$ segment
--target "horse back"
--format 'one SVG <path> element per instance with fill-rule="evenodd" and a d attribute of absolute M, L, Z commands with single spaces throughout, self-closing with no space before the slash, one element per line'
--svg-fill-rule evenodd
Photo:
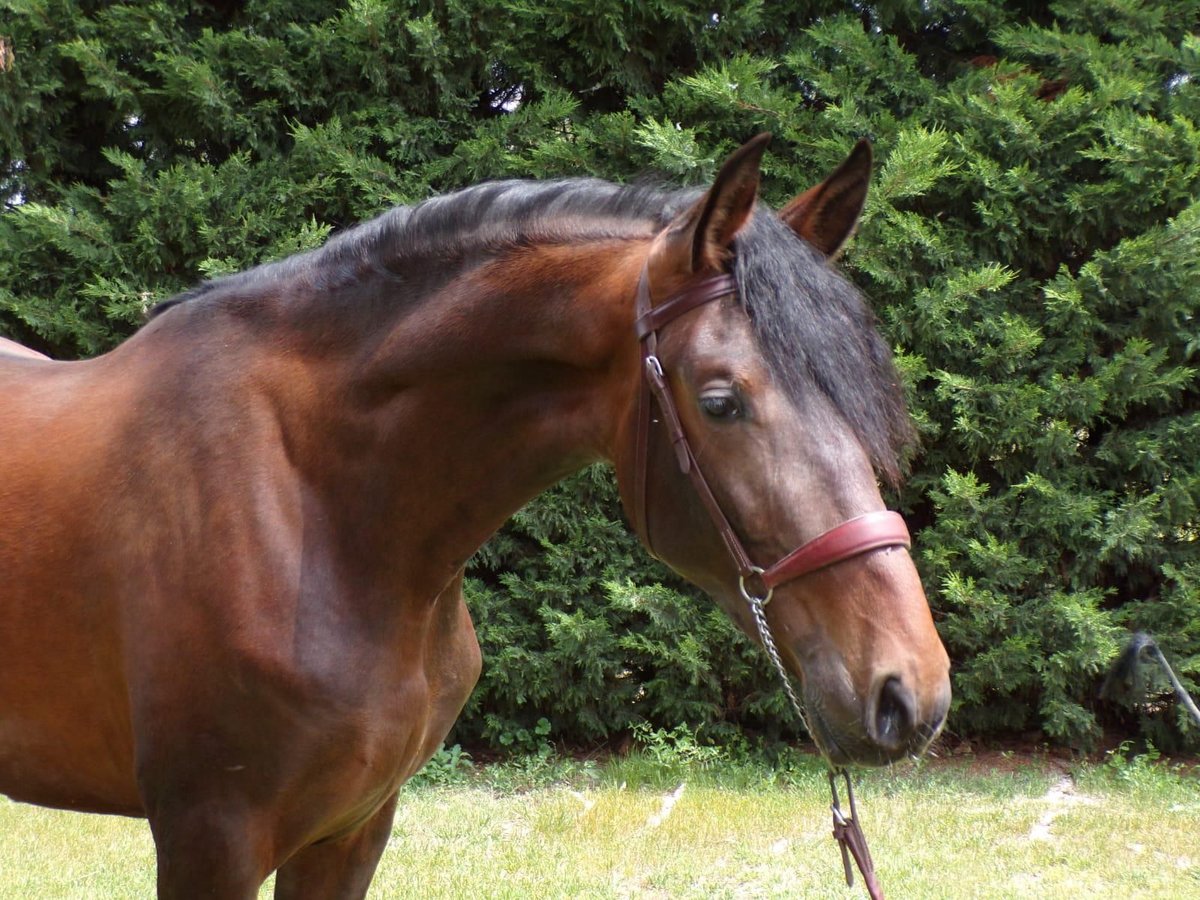
<path fill-rule="evenodd" d="M 50 359 L 46 355 L 25 346 L 13 340 L 0 336 L 0 356 L 4 356 L 45 360 Z"/>

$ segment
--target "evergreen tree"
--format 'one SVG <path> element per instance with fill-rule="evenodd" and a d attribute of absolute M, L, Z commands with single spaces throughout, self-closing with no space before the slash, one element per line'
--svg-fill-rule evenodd
<path fill-rule="evenodd" d="M 830 170 L 859 135 L 873 139 L 880 165 L 861 229 L 843 263 L 873 301 L 900 360 L 923 443 L 898 502 L 911 519 L 918 562 L 955 665 L 952 731 L 970 735 L 1040 730 L 1053 739 L 1086 746 L 1106 724 L 1168 744 L 1196 737 L 1169 699 L 1130 713 L 1098 706 L 1094 693 L 1127 628 L 1154 632 L 1192 690 L 1200 681 L 1200 325 L 1200 0 L 778 2 L 393 0 L 106 1 L 0 0 L 0 332 L 63 357 L 100 353 L 136 328 L 148 307 L 199 280 L 317 245 L 331 233 L 384 209 L 491 177 L 593 175 L 624 180 L 654 170 L 682 183 L 702 183 L 727 151 L 758 130 L 774 131 L 763 194 L 777 205 Z M 486 657 L 484 678 L 459 729 L 462 737 L 508 746 L 553 737 L 589 743 L 642 723 L 794 733 L 770 671 L 716 610 L 643 555 L 622 523 L 610 477 L 593 469 L 550 492 L 519 515 L 474 561 L 468 591 Z"/>

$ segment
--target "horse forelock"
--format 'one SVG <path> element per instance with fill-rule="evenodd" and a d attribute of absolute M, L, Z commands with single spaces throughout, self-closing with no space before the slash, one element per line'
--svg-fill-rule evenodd
<path fill-rule="evenodd" d="M 891 351 L 877 330 L 876 317 L 861 293 L 818 252 L 769 211 L 760 209 L 738 236 L 734 248 L 734 273 L 739 293 L 751 319 L 755 336 L 776 379 L 797 405 L 804 405 L 807 392 L 820 389 L 850 426 L 879 474 L 893 487 L 901 481 L 903 457 L 915 438 Z"/>

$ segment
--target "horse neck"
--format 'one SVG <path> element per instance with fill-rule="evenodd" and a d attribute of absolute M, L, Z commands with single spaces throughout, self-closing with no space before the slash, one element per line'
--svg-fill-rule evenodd
<path fill-rule="evenodd" d="M 387 326 L 352 340 L 332 340 L 333 351 L 320 351 L 322 329 L 306 343 L 313 377 L 292 427 L 308 477 L 338 507 L 360 539 L 368 525 L 382 554 L 413 551 L 440 575 L 456 570 L 520 506 L 562 477 L 597 459 L 612 458 L 635 393 L 637 350 L 632 331 L 632 296 L 644 249 L 637 241 L 613 241 L 584 247 L 564 245 L 536 248 L 486 262 L 416 303 L 397 297 L 392 305 L 401 309 Z M 395 284 L 355 284 L 355 293 L 396 291 Z M 320 301 L 338 307 L 336 297 Z"/>

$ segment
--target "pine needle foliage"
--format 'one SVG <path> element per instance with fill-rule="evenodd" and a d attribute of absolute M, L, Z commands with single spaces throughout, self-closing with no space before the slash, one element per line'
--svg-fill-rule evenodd
<path fill-rule="evenodd" d="M 702 184 L 726 152 L 760 129 L 777 135 L 765 162 L 765 198 L 777 206 L 830 170 L 860 135 L 874 140 L 879 166 L 864 220 L 844 264 L 874 302 L 900 363 L 923 443 L 898 502 L 915 530 L 917 559 L 955 666 L 951 730 L 959 735 L 1036 734 L 1081 747 L 1097 742 L 1105 728 L 1170 746 L 1198 740 L 1166 693 L 1129 710 L 1104 706 L 1095 693 L 1128 628 L 1153 632 L 1190 689 L 1200 686 L 1200 46 L 1200 0 L 932 0 L 928 2 L 580 0 L 250 0 L 246 2 L 0 0 L 0 332 L 65 358 L 102 352 L 136 329 L 149 306 L 203 279 L 318 245 L 333 231 L 387 208 L 491 177 L 593 175 L 622 180 L 655 171 L 683 184 Z M 459 728 L 460 739 L 506 747 L 549 739 L 590 744 L 645 726 L 795 735 L 767 666 L 711 605 L 645 558 L 623 524 L 609 474 L 591 469 L 545 495 L 516 517 L 471 565 L 468 593 L 486 655 L 484 677 Z"/>

